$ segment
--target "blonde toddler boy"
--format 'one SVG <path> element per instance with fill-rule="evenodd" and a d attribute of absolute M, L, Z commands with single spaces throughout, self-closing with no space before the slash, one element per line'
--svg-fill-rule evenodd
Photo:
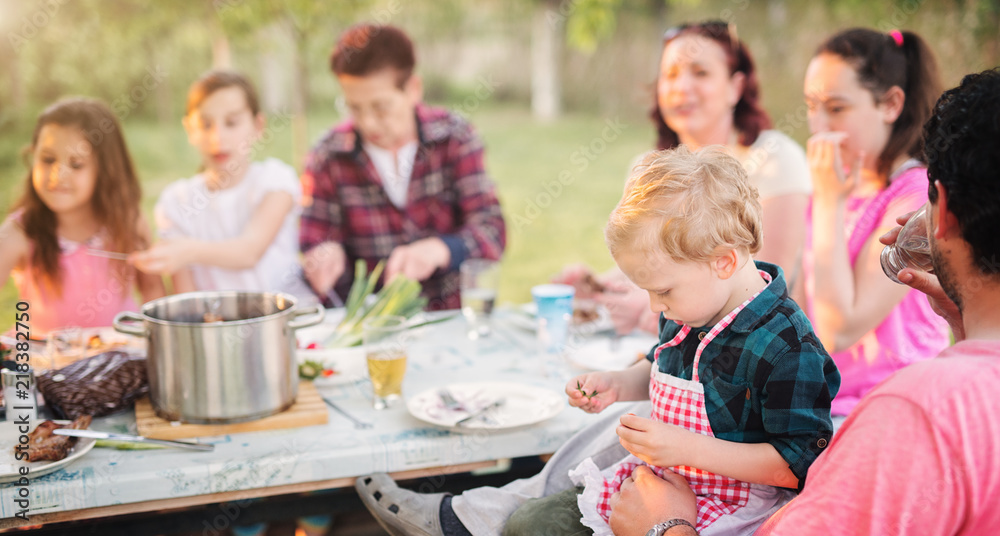
<path fill-rule="evenodd" d="M 698 497 L 697 529 L 702 533 L 749 534 L 802 486 L 808 468 L 831 438 L 830 403 L 841 381 L 834 363 L 818 341 L 804 312 L 789 298 L 782 271 L 777 266 L 752 260 L 761 245 L 761 206 L 740 162 L 720 149 L 709 148 L 693 153 L 683 147 L 649 154 L 634 169 L 623 196 L 606 226 L 606 242 L 620 270 L 649 295 L 651 309 L 660 315 L 660 342 L 641 362 L 624 371 L 591 373 L 572 379 L 566 389 L 571 405 L 597 413 L 616 401 L 651 399 L 652 418 L 624 415 L 616 433 L 631 455 L 603 471 L 587 459 L 570 474 L 579 487 L 575 490 L 582 523 L 597 534 L 612 534 L 608 524 L 612 497 L 638 466 L 647 464 L 656 475 L 671 470 L 686 477 Z M 530 502 L 511 517 L 504 534 L 521 534 L 521 511 L 533 509 Z"/>

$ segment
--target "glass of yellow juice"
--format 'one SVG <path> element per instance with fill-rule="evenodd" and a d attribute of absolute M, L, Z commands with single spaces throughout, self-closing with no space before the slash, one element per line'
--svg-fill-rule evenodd
<path fill-rule="evenodd" d="M 406 329 L 406 318 L 399 316 L 383 316 L 366 321 L 361 328 L 366 352 L 368 369 L 373 389 L 373 407 L 378 410 L 385 409 L 402 397 L 402 385 L 405 374 L 407 357 L 405 333 Z"/>

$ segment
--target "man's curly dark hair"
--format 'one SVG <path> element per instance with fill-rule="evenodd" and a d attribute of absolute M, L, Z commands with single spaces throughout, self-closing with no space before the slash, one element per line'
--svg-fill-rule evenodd
<path fill-rule="evenodd" d="M 932 116 L 924 126 L 924 154 L 928 165 L 929 199 L 935 203 L 938 196 L 934 185 L 935 181 L 941 183 L 947 195 L 949 211 L 957 218 L 963 238 L 970 246 L 975 265 L 985 274 L 1000 274 L 1000 67 L 975 74 L 967 75 L 958 87 L 945 91 L 936 103 Z"/>

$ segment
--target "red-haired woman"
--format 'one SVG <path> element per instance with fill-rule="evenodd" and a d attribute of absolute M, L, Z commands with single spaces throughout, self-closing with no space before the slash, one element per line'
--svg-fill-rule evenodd
<path fill-rule="evenodd" d="M 709 145 L 725 145 L 741 160 L 759 194 L 764 211 L 764 244 L 757 258 L 787 268 L 789 282 L 797 278 L 792 269 L 801 253 L 805 230 L 800 226 L 811 189 L 808 168 L 803 149 L 780 131 L 771 130 L 771 120 L 759 103 L 760 91 L 754 62 L 746 47 L 735 35 L 735 26 L 720 21 L 678 27 L 665 34 L 656 93 L 656 105 L 650 113 L 658 132 L 657 149 L 668 149 L 683 143 L 693 150 Z"/>
<path fill-rule="evenodd" d="M 754 258 L 783 267 L 790 289 L 796 285 L 805 235 L 803 220 L 811 189 L 809 170 L 803 149 L 782 132 L 771 129 L 771 120 L 760 104 L 760 91 L 754 62 L 747 48 L 736 36 L 735 26 L 720 20 L 671 28 L 665 33 L 653 109 L 649 112 L 657 131 L 657 149 L 668 149 L 683 143 L 693 150 L 710 145 L 724 145 L 742 162 L 759 194 L 764 213 L 762 250 Z M 577 285 L 577 297 L 594 297 L 608 308 L 617 330 L 626 333 L 638 328 L 657 333 L 658 316 L 650 311 L 646 294 L 629 283 L 616 270 L 599 279 L 610 292 L 592 296 L 590 285 Z M 579 265 L 568 267 L 558 279 L 571 285 L 582 281 L 589 270 Z"/>

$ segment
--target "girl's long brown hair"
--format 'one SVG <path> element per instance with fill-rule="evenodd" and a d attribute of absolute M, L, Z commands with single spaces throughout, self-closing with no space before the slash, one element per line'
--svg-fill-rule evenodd
<path fill-rule="evenodd" d="M 31 151 L 35 150 L 42 127 L 50 124 L 77 128 L 82 132 L 95 156 L 97 164 L 97 180 L 91 201 L 94 214 L 109 240 L 105 247 L 112 251 L 128 253 L 148 246 L 137 230 L 140 212 L 141 188 L 123 136 L 121 125 L 110 109 L 101 101 L 83 98 L 69 98 L 58 101 L 43 111 L 39 117 L 31 141 Z M 57 217 L 41 200 L 34 188 L 31 169 L 29 169 L 24 193 L 14 208 L 22 210 L 21 222 L 25 233 L 32 244 L 31 263 L 35 278 L 48 283 L 59 293 L 62 289 L 62 275 L 59 260 L 60 250 L 57 233 Z M 116 272 L 127 270 L 122 260 L 117 262 Z"/>

